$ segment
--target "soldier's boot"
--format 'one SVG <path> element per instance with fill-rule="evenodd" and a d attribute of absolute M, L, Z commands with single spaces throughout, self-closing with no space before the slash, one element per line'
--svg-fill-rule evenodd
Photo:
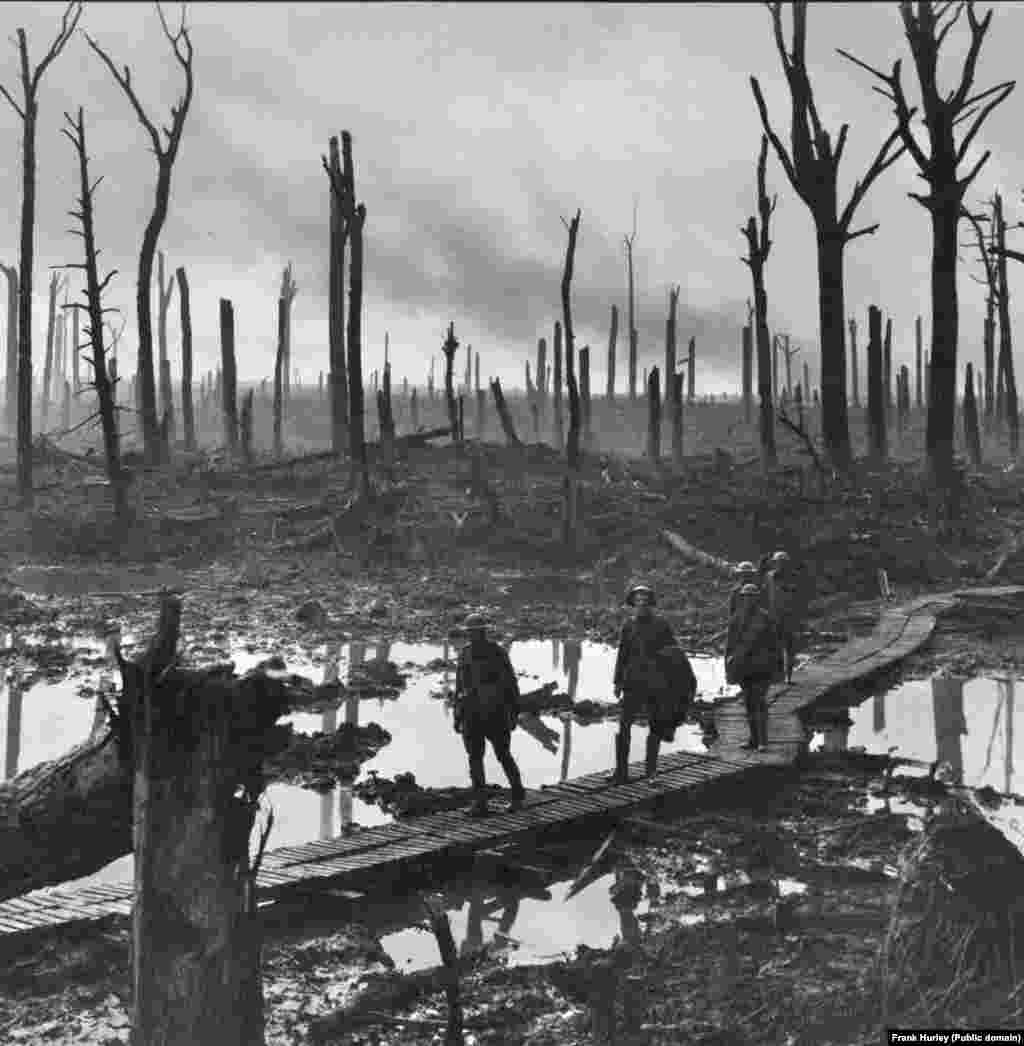
<path fill-rule="evenodd" d="M 647 777 L 653 777 L 657 772 L 658 757 L 661 743 L 661 739 L 652 732 L 649 732 L 646 741 L 645 768 Z"/>
<path fill-rule="evenodd" d="M 616 765 L 613 777 L 614 783 L 628 783 L 628 771 L 630 740 L 630 734 L 621 730 L 617 733 L 615 743 Z"/>

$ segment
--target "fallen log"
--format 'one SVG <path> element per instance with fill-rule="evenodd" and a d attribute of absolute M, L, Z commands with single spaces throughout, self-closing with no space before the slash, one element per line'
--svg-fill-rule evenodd
<path fill-rule="evenodd" d="M 672 548 L 690 562 L 709 567 L 721 573 L 731 575 L 734 568 L 734 564 L 726 560 L 704 552 L 688 542 L 679 535 L 672 531 L 663 528 L 661 535 Z"/>

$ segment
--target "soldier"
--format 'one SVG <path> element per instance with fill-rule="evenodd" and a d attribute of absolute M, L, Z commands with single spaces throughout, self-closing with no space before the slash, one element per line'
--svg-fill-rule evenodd
<path fill-rule="evenodd" d="M 774 617 L 761 605 L 762 593 L 756 584 L 746 584 L 738 591 L 735 612 L 730 619 L 726 647 L 725 667 L 727 682 L 740 685 L 745 702 L 751 739 L 744 747 L 757 750 L 767 744 L 767 706 L 765 698 L 768 689 L 778 672 L 779 650 Z"/>
<path fill-rule="evenodd" d="M 735 584 L 730 594 L 729 607 L 729 617 L 731 618 L 735 610 L 738 595 L 744 584 L 756 583 L 758 578 L 758 570 L 752 561 L 741 561 L 735 568 L 733 572 Z"/>
<path fill-rule="evenodd" d="M 470 640 L 460 653 L 456 675 L 455 702 L 455 729 L 462 734 L 469 761 L 470 775 L 475 797 L 470 816 L 486 816 L 488 812 L 484 766 L 485 742 L 490 741 L 493 750 L 507 777 L 511 792 L 512 809 L 519 809 L 525 794 L 519 769 L 510 751 L 511 733 L 518 719 L 520 694 L 517 678 L 506 651 L 486 636 L 486 623 L 482 615 L 475 613 L 466 617 L 465 626 Z"/>
<path fill-rule="evenodd" d="M 658 688 L 665 685 L 664 676 L 655 656 L 666 647 L 675 647 L 675 640 L 667 621 L 652 613 L 656 595 L 648 585 L 636 584 L 627 593 L 625 604 L 635 608 L 635 616 L 623 624 L 613 678 L 614 694 L 621 702 L 618 732 L 616 738 L 616 765 L 612 780 L 618 783 L 628 782 L 628 766 L 632 724 L 638 713 L 647 710 L 650 726 L 646 746 L 646 774 L 651 777 L 656 771 L 661 740 L 654 728 L 655 708 Z"/>
<path fill-rule="evenodd" d="M 765 577 L 764 588 L 766 606 L 775 619 L 779 637 L 783 674 L 787 683 L 791 683 L 795 657 L 796 635 L 801 625 L 801 598 L 796 576 L 790 557 L 785 551 L 779 550 L 772 555 Z"/>

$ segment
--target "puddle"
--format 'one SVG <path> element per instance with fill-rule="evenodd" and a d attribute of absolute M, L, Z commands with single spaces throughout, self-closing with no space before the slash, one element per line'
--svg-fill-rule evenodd
<path fill-rule="evenodd" d="M 905 683 L 884 694 L 875 696 L 848 711 L 851 722 L 828 727 L 813 740 L 811 747 L 834 751 L 860 747 L 868 752 L 883 754 L 895 747 L 895 756 L 949 764 L 955 777 L 970 787 L 988 786 L 1001 793 L 1024 793 L 1024 783 L 1016 768 L 1024 768 L 1024 730 L 1014 731 L 1020 717 L 1017 706 L 1024 691 L 1024 681 L 1011 677 L 966 679 L 962 677 L 936 676 L 929 680 L 917 680 Z"/>
<path fill-rule="evenodd" d="M 454 661 L 459 651 L 455 645 L 394 643 L 377 645 L 355 642 L 317 647 L 305 661 L 288 660 L 288 669 L 316 680 L 346 679 L 351 666 L 374 659 L 391 660 L 409 677 L 405 688 L 393 698 L 351 698 L 320 714 L 296 714 L 287 718 L 301 732 L 331 731 L 341 724 L 375 722 L 391 733 L 392 741 L 362 767 L 361 779 L 371 771 L 387 777 L 411 771 L 421 786 L 467 786 L 468 765 L 461 737 L 452 730 L 450 708 L 436 694 L 454 685 L 454 668 L 437 669 L 438 661 Z M 57 757 L 89 734 L 95 720 L 94 688 L 114 684 L 113 672 L 94 668 L 77 678 L 22 687 L 16 669 L 9 667 L 0 696 L 0 738 L 4 738 L 5 779 L 44 760 Z M 515 730 L 511 748 L 529 788 L 610 768 L 613 764 L 615 721 L 581 724 L 566 716 L 538 716 L 541 728 Z M 513 642 L 508 650 L 524 693 L 552 680 L 575 700 L 611 701 L 615 649 L 598 643 L 553 640 Z M 353 796 L 351 785 L 340 785 L 324 795 L 289 785 L 270 785 L 265 796 L 276 812 L 270 849 L 337 836 L 353 822 L 367 827 L 388 822 L 391 816 Z M 708 701 L 727 691 L 720 658 L 693 657 L 701 697 Z M 699 727 L 686 724 L 661 751 L 705 751 Z M 88 881 L 111 881 L 132 874 L 130 854 L 90 877 Z M 242 644 L 232 653 L 237 672 L 244 672 L 264 659 L 265 653 L 247 651 Z M 507 784 L 489 746 L 484 766 L 489 783 Z M 642 759 L 646 727 L 634 727 L 631 754 Z"/>
<path fill-rule="evenodd" d="M 509 965 L 546 963 L 573 957 L 579 945 L 595 948 L 609 948 L 616 937 L 635 941 L 642 933 L 639 920 L 649 912 L 649 901 L 643 897 L 632 908 L 627 900 L 616 908 L 618 878 L 611 872 L 598 879 L 572 898 L 567 898 L 572 881 L 557 882 L 550 887 L 551 900 L 521 897 L 518 890 L 485 885 L 473 889 L 464 903 L 447 909 L 455 942 L 462 956 L 486 947 L 490 953 L 501 953 Z M 441 963 L 434 935 L 410 926 L 381 936 L 382 945 L 400 971 L 409 972 L 436 966 Z"/>

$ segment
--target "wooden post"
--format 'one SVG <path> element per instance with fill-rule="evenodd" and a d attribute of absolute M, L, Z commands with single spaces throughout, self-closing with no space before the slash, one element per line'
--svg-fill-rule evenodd
<path fill-rule="evenodd" d="M 884 393 L 884 372 L 881 319 L 881 313 L 877 306 L 871 305 L 869 309 L 868 376 L 868 411 L 869 448 L 872 456 L 878 465 L 887 459 L 886 416 Z"/>
<path fill-rule="evenodd" d="M 748 324 L 742 328 L 742 384 L 745 421 L 749 423 L 751 419 L 753 390 L 753 331 L 752 326 Z"/>
<path fill-rule="evenodd" d="M 514 424 L 502 391 L 499 379 L 495 378 L 491 380 L 491 388 L 496 407 L 508 445 L 513 446 L 520 446 L 521 442 L 517 435 Z"/>
<path fill-rule="evenodd" d="M 647 380 L 648 415 L 647 456 L 656 465 L 660 461 L 661 420 L 661 407 L 659 373 L 657 366 L 653 366 L 650 371 Z"/>
<path fill-rule="evenodd" d="M 190 307 L 190 292 L 185 269 L 180 266 L 176 271 L 179 295 L 180 320 L 182 337 L 182 367 L 181 390 L 183 425 L 186 451 L 191 452 L 196 449 L 196 440 L 193 395 L 193 378 L 192 333 Z"/>
<path fill-rule="evenodd" d="M 556 321 L 554 332 L 553 410 L 555 448 L 560 451 L 564 448 L 564 437 L 562 413 L 562 327 L 560 321 Z"/>
<path fill-rule="evenodd" d="M 850 344 L 851 376 L 852 400 L 854 406 L 860 407 L 858 351 L 857 342 L 857 320 L 852 316 L 849 320 Z"/>
<path fill-rule="evenodd" d="M 278 458 L 283 457 L 283 419 L 284 375 L 287 315 L 287 302 L 282 296 L 278 299 L 277 326 L 278 332 L 274 374 L 273 429 L 274 455 Z"/>
<path fill-rule="evenodd" d="M 688 386 L 687 401 L 691 406 L 695 401 L 695 351 L 696 339 L 694 335 L 689 339 L 688 352 L 688 367 L 687 380 Z"/>
<path fill-rule="evenodd" d="M 264 781 L 261 763 L 280 745 L 274 723 L 288 706 L 284 687 L 267 678 L 174 668 L 175 650 L 180 630 L 181 600 L 170 595 L 163 600 L 157 634 L 141 664 L 120 661 L 124 688 L 118 711 L 131 725 L 131 757 L 134 769 L 135 896 L 132 917 L 133 1042 L 137 1044 L 259 1046 L 264 1042 L 263 1004 L 260 968 L 261 936 L 254 889 L 259 860 L 250 861 L 249 842 Z"/>
<path fill-rule="evenodd" d="M 613 304 L 611 308 L 611 317 L 607 361 L 606 388 L 606 397 L 609 402 L 614 402 L 615 396 L 616 366 L 616 347 L 618 328 L 618 313 L 617 306 Z"/>
<path fill-rule="evenodd" d="M 235 344 L 234 339 L 234 316 L 232 302 L 227 299 L 220 299 L 220 330 L 222 365 L 222 391 L 221 401 L 222 405 L 225 445 L 233 456 L 237 449 L 238 425 L 237 405 Z"/>
<path fill-rule="evenodd" d="M 974 390 L 973 369 L 972 365 L 969 361 L 966 365 L 963 407 L 965 441 L 972 464 L 978 468 L 981 464 L 981 446 L 978 413 Z"/>
<path fill-rule="evenodd" d="M 684 376 L 681 372 L 669 375 L 668 379 L 672 388 L 672 447 L 673 463 L 677 466 L 681 466 L 683 462 L 683 382 Z"/>

